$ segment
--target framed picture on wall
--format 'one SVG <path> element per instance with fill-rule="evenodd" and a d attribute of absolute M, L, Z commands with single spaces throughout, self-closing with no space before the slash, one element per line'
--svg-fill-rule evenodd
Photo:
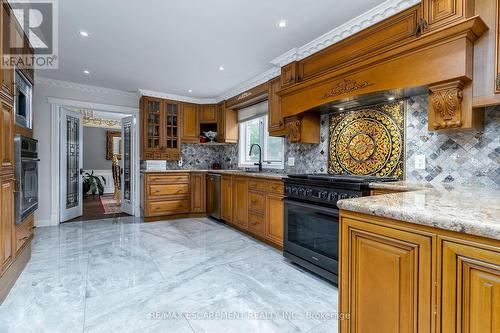
<path fill-rule="evenodd" d="M 118 155 L 117 156 L 120 161 L 121 157 L 121 132 L 117 131 L 107 131 L 106 155 L 106 160 L 112 160 L 113 156 L 114 155 Z"/>

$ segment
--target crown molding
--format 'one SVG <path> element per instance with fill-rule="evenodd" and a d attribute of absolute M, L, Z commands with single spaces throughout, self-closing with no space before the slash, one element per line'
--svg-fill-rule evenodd
<path fill-rule="evenodd" d="M 280 75 L 282 69 L 278 67 L 273 67 L 265 72 L 250 79 L 240 84 L 236 87 L 228 91 L 217 98 L 219 102 L 230 98 L 240 94 L 258 85 L 266 82 Z"/>
<path fill-rule="evenodd" d="M 189 103 L 200 104 L 214 104 L 220 101 L 216 98 L 198 98 L 168 93 L 148 90 L 143 89 L 139 89 L 139 96 L 146 96 L 178 101 Z"/>
<path fill-rule="evenodd" d="M 74 89 L 82 91 L 95 93 L 109 95 L 131 98 L 137 98 L 138 94 L 135 92 L 130 92 L 114 89 L 90 85 L 81 84 L 72 82 L 65 81 L 52 79 L 36 76 L 35 80 L 35 84 L 41 84 L 55 87 L 62 88 Z"/>
<path fill-rule="evenodd" d="M 421 2 L 421 0 L 388 0 L 369 10 L 319 37 L 308 43 L 300 47 L 296 47 L 277 57 L 270 62 L 274 65 L 281 67 L 295 61 L 303 59 L 310 55 L 334 44 L 341 40 L 353 35 L 358 32 L 384 20 L 385 19 L 411 7 Z"/>

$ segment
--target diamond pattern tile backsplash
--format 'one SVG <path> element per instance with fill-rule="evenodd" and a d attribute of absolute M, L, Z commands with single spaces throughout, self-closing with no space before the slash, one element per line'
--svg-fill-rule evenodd
<path fill-rule="evenodd" d="M 465 184 L 500 185 L 500 106 L 488 108 L 485 114 L 485 126 L 484 131 L 455 133 L 431 132 L 427 131 L 427 94 L 406 99 L 405 104 L 406 126 L 406 172 L 405 179 L 413 181 L 421 181 L 433 183 L 452 183 Z M 321 115 L 321 123 L 320 144 L 285 144 L 285 162 L 291 157 L 295 157 L 295 166 L 288 166 L 286 162 L 284 172 L 288 174 L 299 173 L 327 173 L 328 164 L 329 128 L 329 114 Z M 179 168 L 176 162 L 167 162 L 167 169 L 209 169 L 213 162 L 219 162 L 223 169 L 236 169 L 238 165 L 238 145 L 207 146 L 188 144 L 183 144 L 182 148 L 183 166 Z M 426 155 L 426 170 L 415 170 L 415 156 L 420 154 Z"/>
<path fill-rule="evenodd" d="M 485 124 L 484 131 L 478 132 L 445 133 L 437 132 L 428 132 L 427 127 L 427 95 L 411 97 L 406 100 L 407 123 L 406 138 L 406 180 L 423 181 L 434 183 L 443 183 L 441 182 L 464 184 L 500 185 L 500 106 L 488 108 L 485 113 Z M 426 156 L 426 170 L 415 170 L 415 157 L 418 153 Z"/>

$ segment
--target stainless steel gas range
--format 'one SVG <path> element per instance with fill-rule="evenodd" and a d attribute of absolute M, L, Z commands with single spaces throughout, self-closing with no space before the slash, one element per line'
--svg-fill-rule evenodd
<path fill-rule="evenodd" d="M 336 202 L 341 199 L 360 197 L 370 195 L 369 182 L 393 181 L 396 179 L 365 176 L 345 176 L 322 174 L 303 174 L 301 175 L 290 175 L 284 179 L 285 185 L 285 219 L 284 256 L 294 262 L 337 284 L 338 280 L 339 225 L 339 211 Z"/>

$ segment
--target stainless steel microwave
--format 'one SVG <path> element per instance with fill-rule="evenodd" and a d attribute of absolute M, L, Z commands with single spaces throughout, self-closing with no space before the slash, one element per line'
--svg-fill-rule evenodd
<path fill-rule="evenodd" d="M 14 86 L 14 102 L 15 120 L 16 124 L 29 129 L 32 129 L 32 85 L 28 79 L 24 75 L 20 70 L 16 69 L 15 71 Z"/>

